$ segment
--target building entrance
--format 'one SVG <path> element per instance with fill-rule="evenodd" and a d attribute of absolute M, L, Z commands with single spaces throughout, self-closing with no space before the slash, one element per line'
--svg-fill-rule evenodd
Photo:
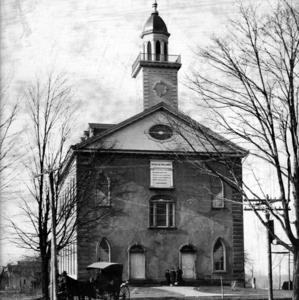
<path fill-rule="evenodd" d="M 183 273 L 183 278 L 186 279 L 196 279 L 196 268 L 195 266 L 196 252 L 193 246 L 191 245 L 186 245 L 182 247 L 180 251 L 181 257 L 181 266 Z"/>
<path fill-rule="evenodd" d="M 129 255 L 130 255 L 130 278 L 133 279 L 145 279 L 145 255 L 143 247 L 138 245 L 139 246 L 135 245 L 136 246 L 131 247 Z"/>

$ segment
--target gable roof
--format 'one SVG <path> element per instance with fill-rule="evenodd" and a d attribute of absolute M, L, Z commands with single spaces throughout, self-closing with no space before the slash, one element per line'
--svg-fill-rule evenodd
<path fill-rule="evenodd" d="M 235 154 L 244 158 L 249 152 L 218 134 L 207 127 L 199 123 L 190 117 L 181 112 L 174 109 L 170 106 L 163 102 L 161 102 L 151 107 L 138 114 L 135 115 L 115 125 L 111 124 L 112 125 L 105 124 L 106 130 L 104 130 L 99 134 L 95 136 L 88 138 L 84 141 L 72 146 L 73 150 L 79 150 L 88 149 L 90 145 L 91 145 L 112 134 L 126 127 L 159 111 L 165 112 L 167 114 L 183 122 L 187 125 L 192 127 L 196 132 L 200 133 L 208 140 L 210 140 L 210 143 L 216 142 L 226 146 L 228 152 Z M 96 124 L 92 123 L 91 124 L 96 128 Z"/>

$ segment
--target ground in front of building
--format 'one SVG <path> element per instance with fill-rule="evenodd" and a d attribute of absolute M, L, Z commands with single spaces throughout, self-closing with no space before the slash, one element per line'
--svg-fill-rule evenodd
<path fill-rule="evenodd" d="M 130 286 L 131 299 L 137 300 L 168 299 L 203 299 L 207 300 L 211 299 L 213 300 L 222 299 L 222 292 L 220 286 L 203 286 L 199 287 L 187 286 L 164 286 Z M 234 290 L 227 286 L 225 286 L 223 292 L 223 299 L 232 299 L 236 300 L 240 299 L 245 300 L 249 299 L 258 300 L 266 300 L 268 291 L 265 289 L 238 288 Z M 0 299 L 5 300 L 36 300 L 41 298 L 36 295 L 32 295 L 17 293 L 0 291 Z M 292 291 L 274 290 L 274 299 L 286 300 L 291 299 Z"/>
<path fill-rule="evenodd" d="M 222 292 L 220 286 L 203 286 L 199 287 L 187 286 L 163 286 L 141 287 L 136 287 L 130 286 L 131 298 L 136 300 L 139 299 L 149 299 L 153 298 L 162 299 L 188 299 L 190 296 L 190 299 L 204 299 L 206 300 L 211 299 L 215 300 L 218 299 L 222 299 Z M 265 289 L 238 288 L 234 290 L 227 286 L 225 286 L 223 292 L 224 299 L 253 299 L 257 300 L 262 299 L 267 299 L 268 291 Z M 292 291 L 274 290 L 274 299 L 291 299 Z"/>

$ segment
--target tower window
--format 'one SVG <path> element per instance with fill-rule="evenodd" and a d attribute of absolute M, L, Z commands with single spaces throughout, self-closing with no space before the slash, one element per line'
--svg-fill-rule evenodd
<path fill-rule="evenodd" d="M 152 59 L 152 55 L 151 42 L 148 42 L 147 45 L 147 59 L 150 60 Z"/>
<path fill-rule="evenodd" d="M 168 47 L 167 42 L 164 42 L 164 60 L 167 61 L 168 59 Z"/>
<path fill-rule="evenodd" d="M 161 52 L 161 48 L 160 41 L 156 41 L 156 50 L 155 48 L 156 52 L 156 60 L 159 61 L 160 59 Z"/>

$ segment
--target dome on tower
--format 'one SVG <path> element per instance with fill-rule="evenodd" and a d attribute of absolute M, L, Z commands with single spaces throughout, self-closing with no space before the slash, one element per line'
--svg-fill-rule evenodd
<path fill-rule="evenodd" d="M 163 20 L 159 15 L 158 11 L 155 8 L 155 10 L 148 19 L 145 24 L 143 28 L 143 31 L 141 35 L 141 38 L 143 38 L 143 36 L 151 33 L 156 33 L 163 34 L 167 36 L 170 36 L 170 34 L 167 29 L 165 22 Z"/>

